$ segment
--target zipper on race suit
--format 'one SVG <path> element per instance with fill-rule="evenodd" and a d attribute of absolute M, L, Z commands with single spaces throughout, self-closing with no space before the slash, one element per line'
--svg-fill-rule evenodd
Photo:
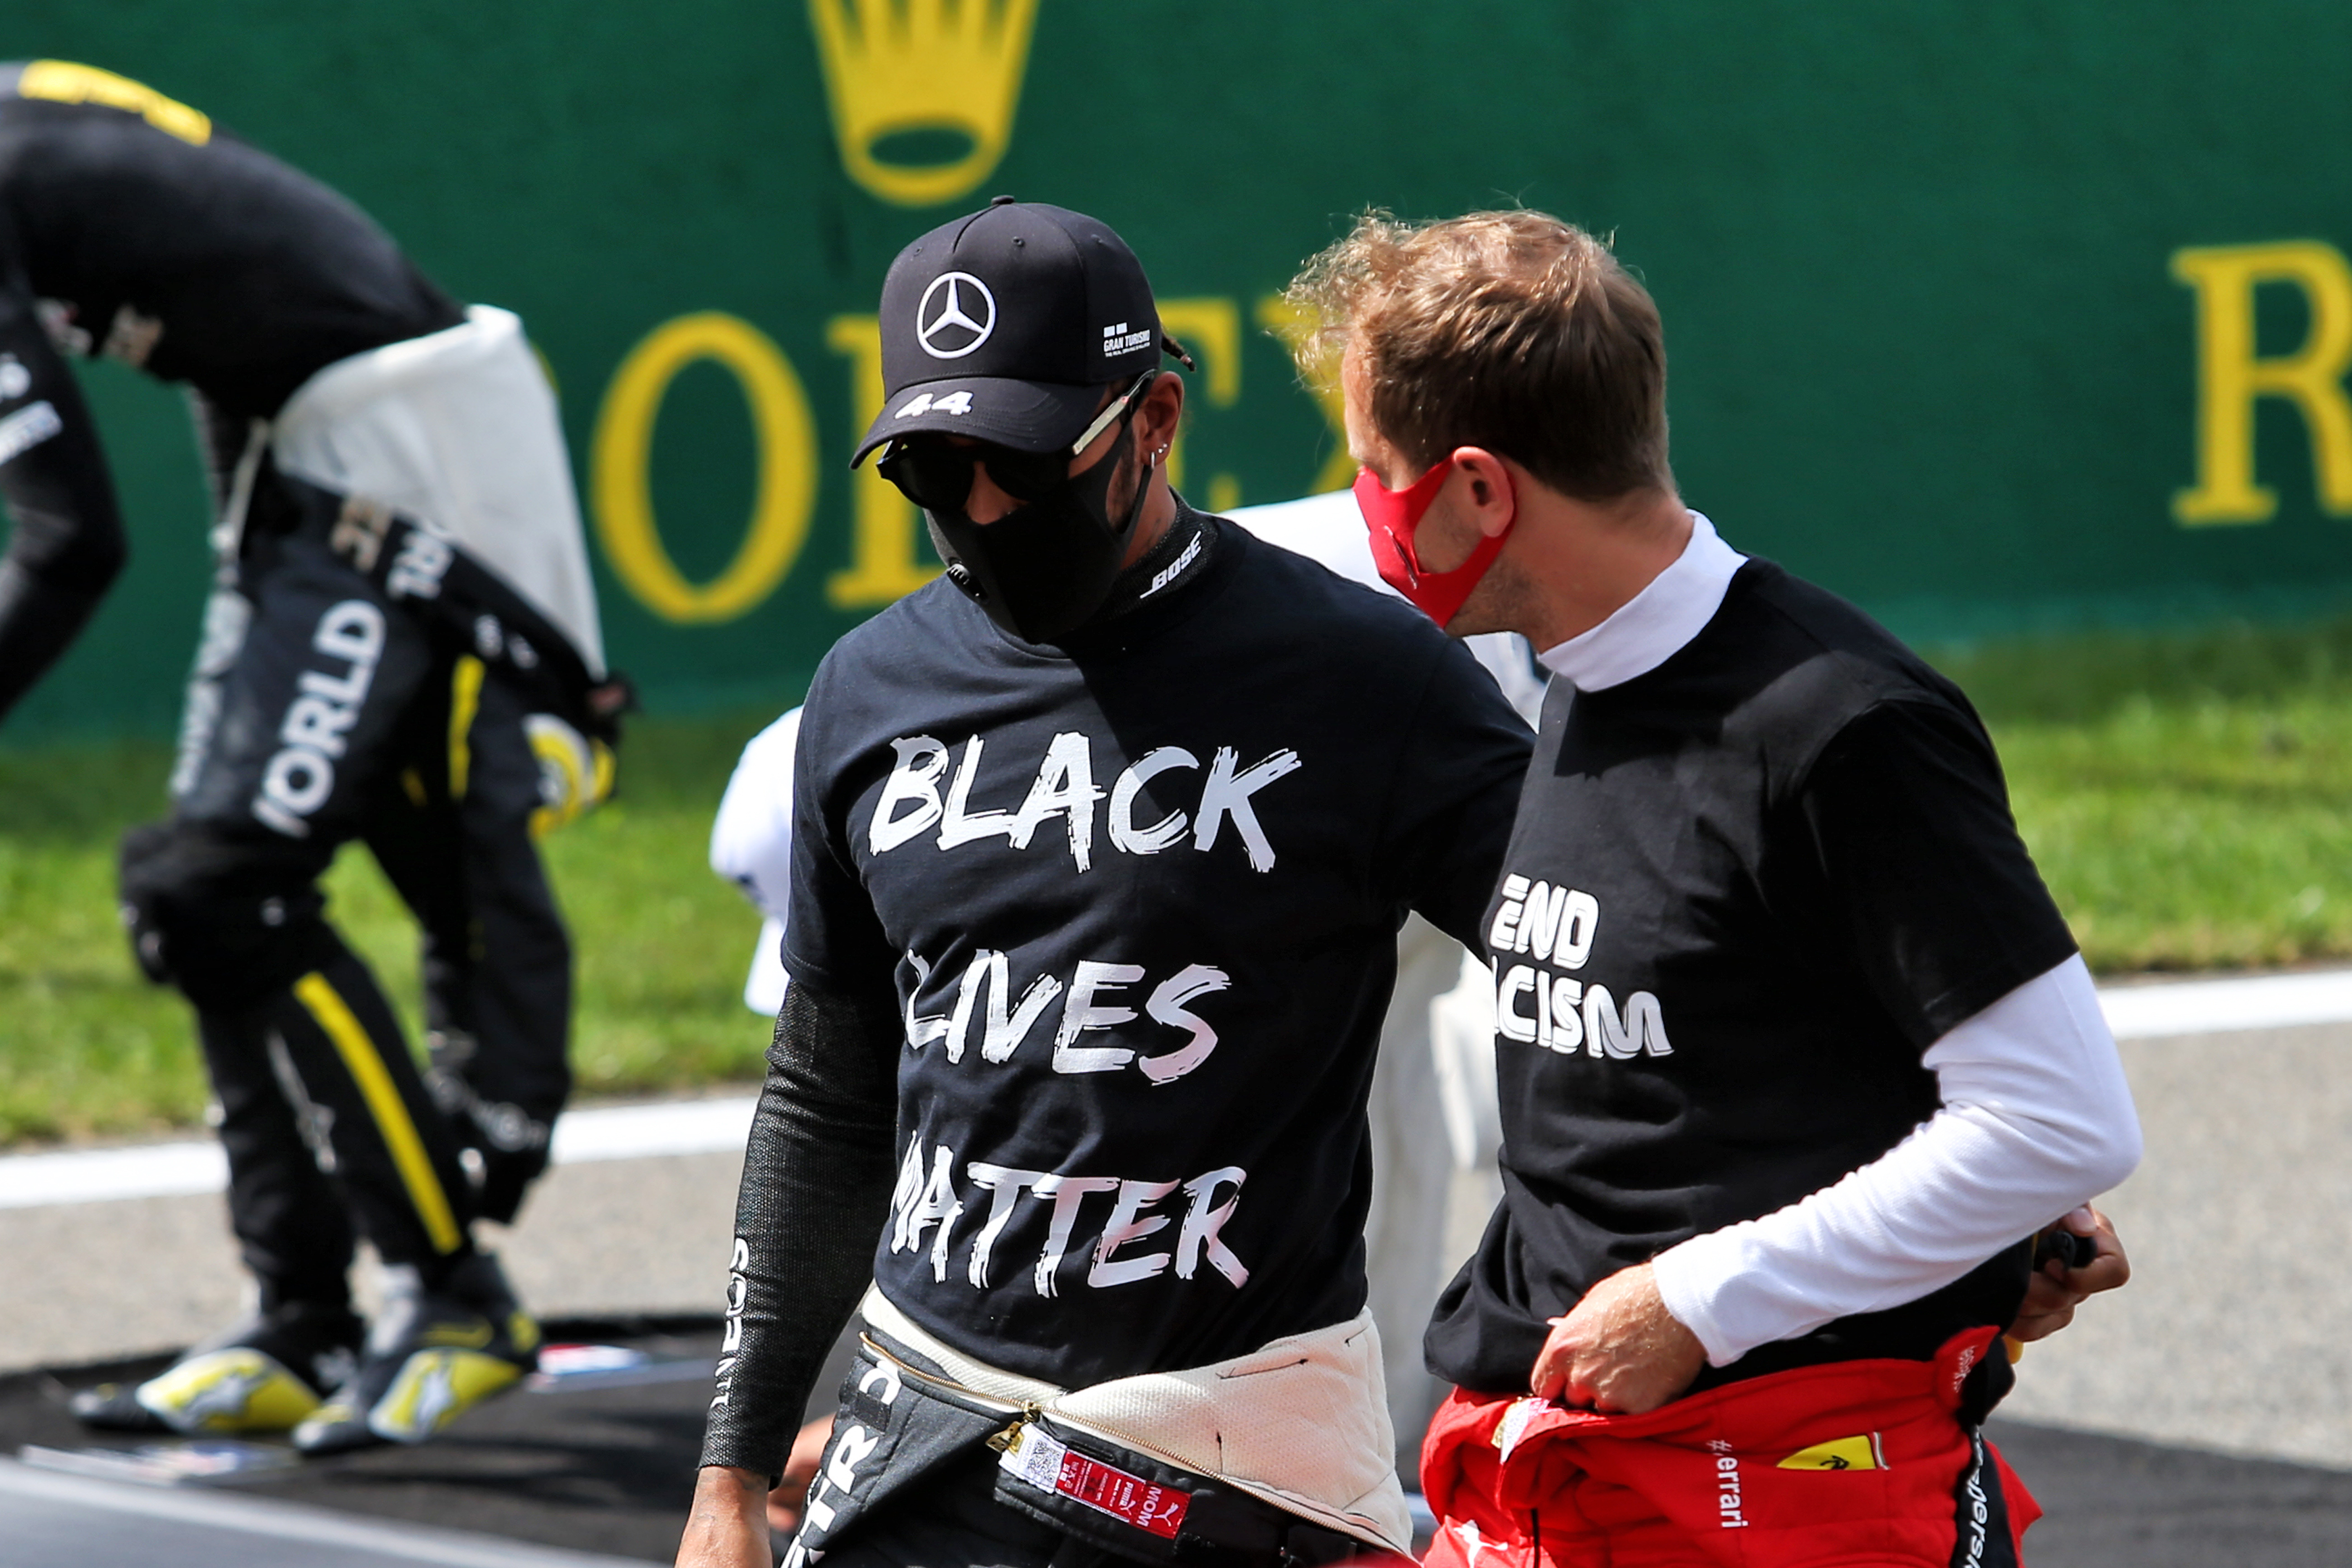
<path fill-rule="evenodd" d="M 1024 1428 L 1043 1417 L 1043 1404 L 1034 1400 L 1013 1402 L 976 1390 L 944 1375 L 929 1373 L 903 1361 L 870 1336 L 861 1333 L 860 1342 L 871 1352 L 888 1361 L 900 1373 L 966 1399 L 1014 1415 L 1013 1421 L 984 1440 L 989 1447 L 1001 1454 L 1014 1447 Z"/>
<path fill-rule="evenodd" d="M 961 1397 L 1009 1414 L 1019 1414 L 1025 1422 L 1042 1414 L 1042 1405 L 1036 1401 L 1010 1399 L 974 1389 L 942 1374 L 928 1372 L 906 1362 L 867 1334 L 860 1333 L 860 1342 L 864 1347 L 890 1363 L 900 1373 Z"/>
<path fill-rule="evenodd" d="M 1022 1415 L 1009 1425 L 986 1439 L 987 1446 L 1001 1454 L 1010 1451 L 1017 1446 L 1022 1433 L 1027 1426 L 1039 1420 L 1043 1414 L 1042 1407 L 1034 1401 L 1022 1406 Z"/>
<path fill-rule="evenodd" d="M 985 1439 L 988 1447 L 1002 1455 L 1015 1446 L 1024 1427 L 1045 1415 L 1042 1403 L 1034 1400 L 1013 1400 L 975 1390 L 950 1377 L 915 1367 L 876 1341 L 871 1335 L 860 1332 L 860 1342 L 867 1350 L 886 1360 L 905 1375 L 985 1406 L 996 1408 L 1015 1417 L 1004 1427 Z M 1058 1417 L 1077 1431 L 1100 1440 L 1122 1447 L 1188 1474 L 1205 1474 L 1157 1447 L 1125 1435 L 1112 1436 L 1066 1415 Z M 1339 1533 L 1349 1533 L 1325 1521 L 1318 1521 Z M 1280 1508 L 1273 1500 L 1261 1496 L 1260 1500 Z"/>

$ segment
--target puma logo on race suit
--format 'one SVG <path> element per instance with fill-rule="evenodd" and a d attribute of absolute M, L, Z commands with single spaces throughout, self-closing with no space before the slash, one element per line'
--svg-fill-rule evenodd
<path fill-rule="evenodd" d="M 1057 816 L 1063 821 L 1072 858 L 1082 874 L 1092 866 L 1099 805 L 1107 796 L 1097 782 L 1089 738 L 1082 732 L 1055 735 L 1018 809 L 973 809 L 970 803 L 985 749 L 981 735 L 968 737 L 943 797 L 940 787 L 952 760 L 949 745 L 927 734 L 892 740 L 896 761 L 874 809 L 867 834 L 870 852 L 879 856 L 936 828 L 940 851 L 997 837 L 1017 849 L 1026 849 L 1040 828 Z M 1296 751 L 1281 748 L 1244 769 L 1234 748 L 1220 747 L 1213 753 L 1193 814 L 1175 810 L 1148 825 L 1135 821 L 1143 787 L 1164 773 L 1202 770 L 1201 759 L 1180 746 L 1152 749 L 1122 771 L 1108 794 L 1107 837 L 1122 854 L 1147 855 L 1163 852 L 1190 835 L 1195 849 L 1212 851 L 1230 822 L 1253 871 L 1272 871 L 1277 856 L 1255 810 L 1254 796 L 1303 765 Z"/>
<path fill-rule="evenodd" d="M 445 1418 L 455 1410 L 458 1403 L 454 1384 L 454 1366 L 446 1360 L 437 1360 L 424 1371 L 416 1394 L 410 1424 L 413 1431 L 429 1433 L 436 1429 Z"/>
<path fill-rule="evenodd" d="M 199 1425 L 215 1415 L 234 1420 L 243 1416 L 255 1394 L 269 1383 L 272 1373 L 270 1368 L 230 1369 L 182 1405 L 179 1412 L 182 1421 L 190 1426 Z"/>

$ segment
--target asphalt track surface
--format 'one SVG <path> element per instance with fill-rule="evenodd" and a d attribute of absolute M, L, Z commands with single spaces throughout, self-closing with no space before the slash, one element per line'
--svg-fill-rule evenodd
<path fill-rule="evenodd" d="M 204 1485 L 134 1485 L 24 1465 L 23 1448 L 91 1447 L 62 1408 L 65 1387 L 152 1371 L 163 1357 L 116 1362 L 209 1331 L 236 1311 L 239 1280 L 221 1215 L 216 1147 L 194 1144 L 0 1157 L 0 1568 L 167 1563 L 177 1568 L 585 1568 L 670 1561 L 690 1489 L 716 1334 L 707 1312 L 720 1294 L 747 1100 L 583 1110 L 559 1128 L 558 1160 L 521 1225 L 499 1241 L 511 1275 L 561 1338 L 644 1352 L 646 1365 L 520 1392 L 469 1415 L 436 1444 L 261 1470 Z M 2105 994 L 2149 1142 L 2142 1171 L 2107 1198 L 2135 1257 L 2133 1286 L 2086 1309 L 2071 1330 L 2032 1350 L 1996 1436 L 2048 1511 L 2026 1542 L 2035 1568 L 2352 1563 L 2352 972 L 2117 987 Z"/>
<path fill-rule="evenodd" d="M 690 1492 L 717 1335 L 714 1323 L 675 1321 L 551 1324 L 554 1337 L 634 1348 L 651 1358 L 636 1367 L 567 1377 L 497 1400 L 465 1417 L 437 1442 L 256 1471 L 229 1482 L 144 1486 L 0 1461 L 0 1565 L 23 1568 L 163 1561 L 180 1568 L 387 1568 L 421 1562 L 453 1568 L 588 1568 L 671 1560 Z M 2033 1568 L 2336 1568 L 2352 1561 L 2352 1474 L 1996 1420 L 1993 1434 L 2048 1511 L 2027 1540 Z M 151 1359 L 0 1379 L 0 1452 L 87 1450 L 94 1446 L 62 1407 L 66 1388 L 150 1372 L 163 1362 Z"/>
<path fill-rule="evenodd" d="M 126 1493 L 220 1496 L 305 1506 L 355 1521 L 394 1522 L 394 1542 L 418 1526 L 618 1559 L 667 1563 L 674 1554 L 693 1484 L 718 1339 L 716 1323 L 550 1323 L 550 1339 L 625 1345 L 652 1354 L 650 1363 L 618 1373 L 556 1380 L 549 1388 L 526 1388 L 478 1408 L 433 1444 L 371 1450 L 196 1486 L 132 1487 L 118 1480 L 72 1478 L 63 1502 L 95 1519 Z M 27 1447 L 73 1452 L 97 1447 L 133 1450 L 156 1439 L 94 1436 L 73 1421 L 62 1404 L 67 1388 L 149 1375 L 168 1358 L 152 1357 L 58 1373 L 28 1373 L 0 1379 L 0 1454 L 21 1457 Z M 339 1542 L 297 1534 L 274 1542 L 230 1521 L 187 1532 L 199 1521 L 124 1521 L 130 1548 L 163 1526 L 175 1568 L 252 1568 L 284 1561 L 340 1567 L 400 1562 L 391 1542 Z M 37 1494 L 45 1468 L 0 1476 L 0 1565 L 32 1568 L 146 1560 L 131 1553 L 89 1555 L 89 1535 L 68 1535 L 58 1555 L 27 1555 L 17 1516 L 58 1513 L 60 1505 Z"/>

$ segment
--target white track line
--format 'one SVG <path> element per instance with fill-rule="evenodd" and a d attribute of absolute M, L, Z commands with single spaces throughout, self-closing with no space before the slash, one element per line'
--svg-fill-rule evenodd
<path fill-rule="evenodd" d="M 2298 1026 L 2352 1021 L 2352 971 L 2326 971 L 2223 979 L 2137 984 L 2104 988 L 2100 994 L 2103 1011 L 2118 1039 L 2148 1038 Z"/>
<path fill-rule="evenodd" d="M 222 1191 L 226 1185 L 226 1163 L 218 1142 L 170 1143 L 109 1149 L 0 1157 L 0 1208 L 203 1194 Z"/>
<path fill-rule="evenodd" d="M 2132 1040 L 2352 1022 L 2352 969 L 2222 979 L 2134 984 L 2101 988 L 2102 1008 L 2117 1039 Z M 0 1209 L 219 1192 L 226 1185 L 226 1163 L 217 1142 L 206 1141 L 0 1157 Z M 554 1128 L 552 1159 L 558 1164 L 731 1152 L 743 1148 L 755 1100 L 747 1096 L 589 1109 L 567 1112 Z"/>
<path fill-rule="evenodd" d="M 741 1152 L 746 1142 L 757 1098 L 747 1096 L 589 1109 L 559 1117 L 553 1131 L 551 1158 L 558 1164 L 712 1152 Z"/>
<path fill-rule="evenodd" d="M 0 1209 L 215 1193 L 226 1187 L 226 1164 L 217 1142 L 205 1141 L 0 1157 Z M 552 1161 L 558 1164 L 742 1151 L 756 1100 L 749 1096 L 580 1110 L 560 1117 L 553 1132 Z"/>

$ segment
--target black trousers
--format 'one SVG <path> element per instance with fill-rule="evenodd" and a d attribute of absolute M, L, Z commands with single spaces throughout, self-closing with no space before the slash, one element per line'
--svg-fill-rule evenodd
<path fill-rule="evenodd" d="M 182 988 L 194 1005 L 229 1159 L 231 1223 L 267 1300 L 343 1300 L 355 1231 L 391 1262 L 416 1264 L 429 1278 L 469 1247 L 467 1226 L 477 1215 L 509 1219 L 545 1159 L 549 1127 L 569 1091 L 570 947 L 532 841 L 544 805 L 534 715 L 467 649 L 375 589 L 317 537 L 252 531 L 215 588 L 186 704 L 169 818 L 124 837 L 122 898 L 142 965 Z M 345 843 L 364 841 L 419 922 L 434 1071 L 421 1073 L 374 979 L 330 926 L 318 881 Z"/>
<path fill-rule="evenodd" d="M 917 1563 L 925 1568 L 1107 1568 L 1122 1561 L 999 1504 L 993 1496 L 997 1455 L 984 1447 L 965 1451 L 928 1475 L 920 1487 L 898 1495 L 867 1517 L 824 1558 L 849 1568 L 899 1568 Z"/>
<path fill-rule="evenodd" d="M 809 1568 L 817 1562 L 870 1568 L 1101 1568 L 1116 1559 L 996 1500 L 997 1454 L 984 1441 L 1008 1420 L 1003 1412 L 929 1392 L 860 1345 L 850 1359 L 824 1458 L 810 1489 L 803 1527 L 782 1557 L 782 1568 Z M 904 1359 L 929 1370 L 933 1363 L 908 1352 Z"/>

